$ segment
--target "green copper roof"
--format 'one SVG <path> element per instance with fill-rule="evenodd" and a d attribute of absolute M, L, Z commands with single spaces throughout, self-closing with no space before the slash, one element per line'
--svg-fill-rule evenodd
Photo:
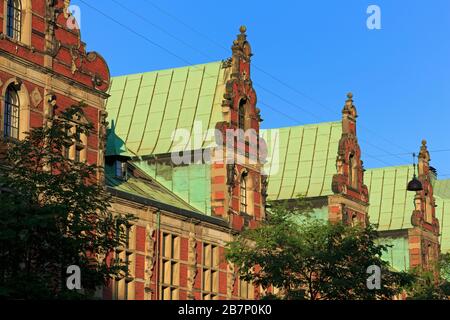
<path fill-rule="evenodd" d="M 433 188 L 434 194 L 444 198 L 446 198 L 450 199 L 450 179 L 446 179 L 448 180 L 434 180 L 433 183 Z"/>
<path fill-rule="evenodd" d="M 378 244 L 380 244 L 388 246 L 387 251 L 382 253 L 382 259 L 390 263 L 393 268 L 398 271 L 405 271 L 409 270 L 410 266 L 409 255 L 409 244 L 407 236 L 402 237 L 395 237 L 397 238 L 389 237 L 382 237 L 377 240 Z"/>
<path fill-rule="evenodd" d="M 145 73 L 113 77 L 106 108 L 110 119 L 115 121 L 116 127 L 116 134 L 123 140 L 130 151 L 138 156 L 168 153 L 174 150 L 177 141 L 173 142 L 172 135 L 176 129 L 187 129 L 190 133 L 195 129 L 193 124 L 204 133 L 208 128 L 215 128 L 215 124 L 223 119 L 221 107 L 225 85 L 228 78 L 228 69 L 222 68 L 222 62 L 211 63 Z M 199 141 L 197 146 L 190 142 L 181 144 L 186 150 L 199 149 L 209 145 L 215 136 L 212 135 L 208 141 Z"/>
<path fill-rule="evenodd" d="M 199 211 L 184 201 L 179 197 L 167 189 L 162 185 L 153 179 L 144 175 L 146 174 L 141 174 L 139 178 L 134 176 L 129 176 L 127 180 L 119 179 L 115 177 L 113 167 L 109 166 L 105 166 L 106 185 L 117 190 L 125 192 L 139 196 L 165 204 L 179 208 L 199 213 Z"/>
<path fill-rule="evenodd" d="M 406 190 L 409 181 L 413 175 L 414 170 L 412 166 L 398 166 L 396 167 L 388 167 L 376 169 L 370 169 L 365 172 L 364 181 L 369 190 L 369 199 L 370 203 L 369 210 L 369 218 L 371 223 L 378 224 L 378 230 L 382 231 L 387 230 L 392 230 L 412 228 L 411 222 L 411 218 L 414 208 L 414 193 Z"/>
<path fill-rule="evenodd" d="M 439 219 L 441 236 L 440 235 L 441 251 L 445 253 L 450 252 L 450 198 L 442 198 L 436 195 L 435 196 L 437 208 L 436 206 L 436 217 Z"/>
<path fill-rule="evenodd" d="M 211 215 L 211 169 L 209 165 L 205 164 L 192 164 L 185 166 L 173 166 L 166 163 L 139 161 L 134 161 L 133 165 L 137 167 L 147 175 L 153 178 L 170 191 L 188 203 L 198 211 L 207 215 Z"/>
<path fill-rule="evenodd" d="M 336 160 L 339 142 L 342 134 L 342 122 L 330 122 L 324 123 L 275 129 L 262 130 L 262 134 L 268 145 L 268 162 L 263 169 L 269 175 L 268 200 L 281 200 L 294 198 L 301 194 L 307 197 L 313 197 L 324 196 L 332 194 L 331 185 L 333 176 L 336 172 Z"/>

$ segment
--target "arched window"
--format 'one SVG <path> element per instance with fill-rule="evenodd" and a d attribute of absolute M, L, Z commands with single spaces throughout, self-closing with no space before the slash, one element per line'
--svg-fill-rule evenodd
<path fill-rule="evenodd" d="M 21 40 L 22 22 L 22 6 L 20 0 L 7 0 L 7 13 L 6 26 L 7 36 L 17 41 Z"/>
<path fill-rule="evenodd" d="M 8 137 L 18 139 L 19 137 L 19 117 L 20 103 L 18 94 L 15 88 L 11 84 L 6 91 L 5 97 L 4 120 L 4 137 Z"/>
<path fill-rule="evenodd" d="M 433 221 L 433 207 L 431 201 L 430 196 L 427 192 L 425 195 L 426 199 L 425 204 L 425 222 L 430 223 L 430 225 Z"/>
<path fill-rule="evenodd" d="M 357 189 L 358 184 L 357 167 L 357 162 L 355 158 L 354 154 L 351 154 L 349 158 L 349 182 L 352 188 Z"/>
<path fill-rule="evenodd" d="M 238 115 L 238 128 L 244 131 L 245 131 L 245 105 L 246 101 L 243 99 L 242 99 L 239 104 Z"/>
<path fill-rule="evenodd" d="M 246 178 L 247 180 L 247 174 L 244 172 L 241 177 L 240 186 L 240 212 L 243 213 L 247 213 L 247 183 Z"/>

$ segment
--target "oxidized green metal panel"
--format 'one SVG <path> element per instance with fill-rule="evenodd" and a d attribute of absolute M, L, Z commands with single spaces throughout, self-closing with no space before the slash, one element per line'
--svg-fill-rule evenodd
<path fill-rule="evenodd" d="M 130 177 L 126 180 L 115 178 L 114 166 L 105 165 L 105 176 L 107 185 L 117 190 L 129 193 L 165 204 L 171 205 L 175 207 L 200 213 L 203 213 L 189 204 L 156 181 L 148 179 L 140 179 L 133 176 Z"/>
<path fill-rule="evenodd" d="M 433 188 L 434 194 L 435 194 L 443 198 L 445 198 L 450 199 L 450 179 L 446 179 L 448 180 L 434 180 L 433 183 Z"/>
<path fill-rule="evenodd" d="M 336 160 L 339 143 L 342 132 L 342 122 L 331 122 L 311 125 L 262 130 L 262 134 L 267 143 L 269 151 L 264 171 L 269 174 L 268 200 L 282 200 L 295 198 L 299 195 L 310 197 L 332 195 L 331 184 L 333 175 L 336 174 Z"/>
<path fill-rule="evenodd" d="M 375 169 L 368 169 L 365 173 L 365 183 L 368 187 L 370 204 L 369 209 L 369 214 L 370 222 L 378 225 L 378 230 L 382 231 L 387 230 L 395 230 L 412 228 L 411 222 L 411 218 L 414 208 L 414 193 L 406 190 L 407 185 L 413 174 L 413 166 L 398 166 L 396 167 L 390 167 Z"/>
<path fill-rule="evenodd" d="M 436 216 L 439 220 L 440 226 L 440 230 L 441 234 L 440 237 L 441 251 L 444 253 L 450 253 L 450 199 L 446 198 L 442 198 L 436 195 L 435 196 L 437 208 L 436 206 Z"/>
<path fill-rule="evenodd" d="M 390 263 L 393 268 L 398 271 L 405 271 L 409 270 L 409 246 L 407 237 L 400 237 L 396 238 L 381 238 L 377 240 L 378 245 L 379 244 L 392 246 L 388 248 L 387 252 L 383 252 L 382 259 Z"/>
<path fill-rule="evenodd" d="M 173 166 L 159 162 L 136 161 L 134 164 L 148 175 L 152 177 L 176 195 L 204 214 L 211 215 L 211 167 L 207 164 L 193 164 L 186 166 Z"/>
<path fill-rule="evenodd" d="M 177 147 L 191 151 L 194 147 L 189 138 L 195 126 L 200 127 L 203 134 L 209 129 L 214 129 L 217 122 L 222 121 L 221 105 L 223 98 L 225 84 L 228 76 L 220 61 L 207 64 L 115 77 L 112 78 L 109 92 L 111 96 L 106 103 L 110 122 L 115 120 L 116 128 L 116 133 L 126 144 L 130 152 L 139 156 L 172 152 Z M 172 137 L 176 129 L 186 129 L 188 133 L 186 141 L 175 146 Z M 210 145 L 214 140 L 212 135 L 208 141 L 200 141 L 199 149 Z"/>

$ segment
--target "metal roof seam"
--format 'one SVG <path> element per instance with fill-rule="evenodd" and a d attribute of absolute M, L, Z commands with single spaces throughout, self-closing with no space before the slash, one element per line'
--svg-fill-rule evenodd
<path fill-rule="evenodd" d="M 303 131 L 302 134 L 300 144 L 300 151 L 298 154 L 297 161 L 297 165 L 295 178 L 294 185 L 292 193 L 292 197 L 296 197 L 298 196 L 293 193 L 295 193 L 298 179 L 298 174 L 300 170 L 300 165 L 301 151 L 303 146 L 304 136 Z"/>
<path fill-rule="evenodd" d="M 138 99 L 139 97 L 139 93 L 140 93 L 143 76 L 141 74 L 140 76 L 140 80 L 138 90 L 135 99 L 135 101 L 132 114 L 130 121 L 130 125 L 128 127 L 127 134 L 125 140 L 125 144 L 129 143 L 128 142 L 128 139 L 131 128 L 133 123 L 133 119 L 134 117 L 137 104 Z"/>
<path fill-rule="evenodd" d="M 161 133 L 161 129 L 163 125 L 164 120 L 164 116 L 166 112 L 167 107 L 167 103 L 169 98 L 170 89 L 171 87 L 174 74 L 174 70 L 172 70 L 171 73 L 169 85 L 169 88 L 168 88 L 163 111 L 163 116 L 162 114 L 161 121 L 160 130 L 158 131 L 158 135 L 156 139 L 156 142 L 153 147 L 151 154 L 153 154 L 155 149 L 157 149 L 158 145 L 160 141 L 159 136 L 160 138 Z"/>
<path fill-rule="evenodd" d="M 181 99 L 180 106 L 178 113 L 178 115 L 176 119 L 176 123 L 175 128 L 178 128 L 178 124 L 180 119 L 180 116 L 182 108 L 182 103 L 183 103 L 186 92 L 187 85 L 190 72 L 190 68 L 188 68 L 186 73 L 186 77 L 184 82 L 183 91 Z M 169 150 L 172 150 L 174 141 L 174 139 L 171 139 L 171 144 L 169 148 Z"/>
<path fill-rule="evenodd" d="M 313 169 L 314 167 L 315 153 L 317 142 L 318 133 L 319 131 L 317 126 L 315 129 L 316 133 L 314 136 L 314 140 L 312 156 L 311 165 L 310 171 L 308 176 L 311 177 L 312 177 Z M 309 190 L 311 185 L 311 179 L 312 178 L 308 179 L 308 184 L 305 196 L 306 196 L 309 194 Z"/>
<path fill-rule="evenodd" d="M 148 107 L 147 112 L 145 123 L 142 133 L 141 138 L 139 145 L 137 149 L 137 153 L 140 154 L 140 149 L 141 149 L 145 134 L 147 127 L 150 114 L 151 106 L 153 102 L 153 99 L 155 95 L 156 85 L 158 74 L 159 73 L 156 73 L 155 80 L 155 82 L 152 89 L 152 94 L 149 103 Z"/>
<path fill-rule="evenodd" d="M 286 148 L 286 152 L 284 155 L 283 168 L 282 172 L 281 179 L 280 187 L 279 187 L 277 199 L 280 197 L 281 191 L 283 187 L 284 175 L 287 161 L 288 153 L 287 151 L 290 143 L 290 136 L 292 128 L 289 128 L 288 138 L 287 142 L 288 141 Z"/>

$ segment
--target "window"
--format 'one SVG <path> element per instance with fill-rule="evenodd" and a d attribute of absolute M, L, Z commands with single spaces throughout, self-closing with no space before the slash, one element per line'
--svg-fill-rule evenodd
<path fill-rule="evenodd" d="M 355 158 L 354 154 L 351 154 L 349 158 L 349 182 L 352 188 L 357 189 L 358 184 L 357 177 L 357 162 Z"/>
<path fill-rule="evenodd" d="M 219 247 L 211 244 L 203 243 L 203 257 L 202 280 L 202 300 L 218 300 L 219 272 Z"/>
<path fill-rule="evenodd" d="M 250 283 L 241 279 L 240 280 L 240 297 L 245 300 L 249 300 L 254 298 L 253 285 Z"/>
<path fill-rule="evenodd" d="M 433 207 L 431 203 L 430 195 L 427 192 L 425 195 L 426 199 L 425 204 L 425 222 L 430 223 L 430 225 L 433 221 Z"/>
<path fill-rule="evenodd" d="M 131 299 L 134 297 L 129 293 L 133 292 L 131 283 L 134 279 L 132 276 L 134 269 L 133 260 L 134 252 L 133 231 L 133 225 L 127 225 L 125 231 L 125 242 L 124 247 L 120 247 L 116 249 L 116 258 L 124 262 L 128 266 L 129 272 L 129 276 L 121 278 L 116 278 L 114 282 L 114 299 L 119 300 L 126 300 Z"/>
<path fill-rule="evenodd" d="M 166 233 L 162 233 L 162 254 L 160 272 L 161 281 L 162 285 L 160 287 L 160 299 L 165 300 L 178 300 L 179 298 L 178 294 L 179 278 L 179 265 L 180 243 L 180 238 L 172 234 Z"/>
<path fill-rule="evenodd" d="M 6 26 L 7 36 L 15 40 L 19 41 L 21 37 L 22 12 L 22 6 L 20 0 L 7 0 L 7 17 Z"/>
<path fill-rule="evenodd" d="M 81 156 L 81 150 L 83 150 L 77 147 L 75 151 L 75 157 L 74 161 L 76 162 L 80 162 Z"/>
<path fill-rule="evenodd" d="M 242 175 L 240 183 L 240 212 L 243 213 L 247 213 L 247 174 L 244 172 Z"/>
<path fill-rule="evenodd" d="M 244 131 L 245 131 L 245 106 L 246 102 L 245 100 L 241 100 L 239 105 L 238 114 L 238 128 Z"/>
<path fill-rule="evenodd" d="M 79 131 L 78 124 L 75 122 L 69 120 L 70 124 L 70 129 L 68 128 L 66 133 L 67 133 L 68 144 L 72 146 L 64 148 L 64 156 L 69 159 L 71 159 L 75 162 L 86 162 L 87 152 L 86 146 L 87 142 L 87 136 Z"/>
<path fill-rule="evenodd" d="M 17 139 L 19 138 L 19 119 L 20 103 L 18 94 L 12 84 L 6 90 L 5 100 L 4 119 L 4 137 L 9 137 Z"/>
<path fill-rule="evenodd" d="M 126 179 L 126 174 L 127 166 L 126 162 L 120 161 L 121 160 L 116 160 L 115 163 L 115 173 L 117 178 Z"/>

